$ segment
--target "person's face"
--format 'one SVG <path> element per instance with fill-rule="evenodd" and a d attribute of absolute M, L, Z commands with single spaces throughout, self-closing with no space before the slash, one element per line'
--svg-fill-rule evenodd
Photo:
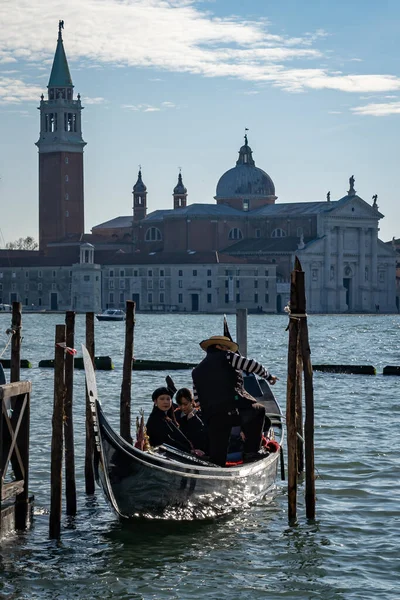
<path fill-rule="evenodd" d="M 162 394 L 156 399 L 155 404 L 160 410 L 165 411 L 169 410 L 172 404 L 172 401 L 170 396 L 166 394 Z"/>
<path fill-rule="evenodd" d="M 229 351 L 229 348 L 226 346 L 222 344 L 218 344 L 216 345 L 217 349 L 224 351 Z"/>
<path fill-rule="evenodd" d="M 183 397 L 180 401 L 179 404 L 180 407 L 182 412 L 186 415 L 190 413 L 193 408 L 193 402 Z"/>

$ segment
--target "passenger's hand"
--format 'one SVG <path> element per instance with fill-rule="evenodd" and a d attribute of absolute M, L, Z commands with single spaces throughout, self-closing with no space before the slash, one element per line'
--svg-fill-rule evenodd
<path fill-rule="evenodd" d="M 192 453 L 198 457 L 203 457 L 205 454 L 206 453 L 199 449 L 194 449 L 193 448 Z"/>
<path fill-rule="evenodd" d="M 270 385 L 275 385 L 275 384 L 279 379 L 278 377 L 271 375 L 270 375 L 267 380 Z"/>

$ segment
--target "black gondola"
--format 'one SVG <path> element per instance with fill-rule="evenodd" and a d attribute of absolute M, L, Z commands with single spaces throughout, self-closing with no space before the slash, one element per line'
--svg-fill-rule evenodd
<path fill-rule="evenodd" d="M 275 484 L 280 454 L 279 450 L 274 452 L 266 451 L 254 462 L 221 468 L 195 456 L 165 445 L 143 451 L 129 444 L 115 432 L 105 417 L 98 399 L 96 382 L 91 360 L 87 350 L 83 347 L 87 386 L 93 417 L 95 444 L 94 456 L 95 478 L 113 509 L 120 517 L 128 519 L 137 517 L 169 519 L 205 519 L 219 517 L 241 508 L 264 496 Z M 272 436 L 281 445 L 283 441 L 282 412 L 267 382 L 248 375 L 245 379 L 246 388 L 259 401 L 264 403 L 272 422 Z"/>

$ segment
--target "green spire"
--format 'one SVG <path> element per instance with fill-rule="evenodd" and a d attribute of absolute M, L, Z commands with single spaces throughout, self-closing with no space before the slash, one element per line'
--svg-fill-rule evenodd
<path fill-rule="evenodd" d="M 61 31 L 64 26 L 64 21 L 59 21 L 59 28 L 56 52 L 55 53 L 52 69 L 48 85 L 48 87 L 73 87 L 73 85 L 64 48 Z"/>

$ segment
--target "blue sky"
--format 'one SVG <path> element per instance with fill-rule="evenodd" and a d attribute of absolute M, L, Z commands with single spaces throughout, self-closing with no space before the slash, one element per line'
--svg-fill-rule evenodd
<path fill-rule="evenodd" d="M 38 159 L 35 145 L 39 132 L 39 97 L 45 93 L 56 45 L 59 18 L 65 20 L 64 44 L 76 93 L 80 92 L 83 104 L 83 136 L 87 144 L 85 151 L 85 226 L 88 233 L 93 226 L 118 216 L 132 214 L 132 189 L 140 164 L 148 192 L 148 211 L 172 207 L 172 191 L 181 167 L 189 203 L 213 201 L 218 178 L 235 164 L 246 126 L 256 165 L 266 170 L 274 181 L 279 202 L 322 201 L 330 190 L 332 201 L 346 194 L 349 176 L 354 175 L 356 192 L 370 204 L 373 195 L 378 193 L 378 205 L 385 218 L 380 221 L 380 236 L 385 242 L 400 235 L 400 221 L 398 217 L 398 180 L 400 104 L 400 78 L 399 53 L 400 3 L 396 0 L 358 0 L 346 1 L 306 0 L 221 0 L 198 2 L 187 0 L 69 0 L 68 4 L 57 0 L 2 0 L 0 7 L 0 190 L 2 211 L 0 245 L 26 235 L 38 236 Z"/>

